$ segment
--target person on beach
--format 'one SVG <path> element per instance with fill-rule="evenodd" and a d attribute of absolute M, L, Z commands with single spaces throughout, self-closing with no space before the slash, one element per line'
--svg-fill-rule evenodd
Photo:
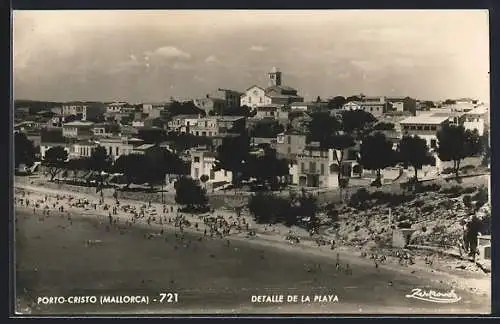
<path fill-rule="evenodd" d="M 469 256 L 472 257 L 472 258 L 474 262 L 477 254 L 478 239 L 478 235 L 480 231 L 480 222 L 477 216 L 473 215 L 469 222 L 468 227 L 467 238 L 469 246 Z"/>

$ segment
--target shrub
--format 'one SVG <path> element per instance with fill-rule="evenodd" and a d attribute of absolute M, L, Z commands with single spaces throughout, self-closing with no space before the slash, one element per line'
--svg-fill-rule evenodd
<path fill-rule="evenodd" d="M 453 174 L 454 172 L 453 168 L 449 167 L 442 170 L 444 171 L 440 172 L 443 174 Z"/>
<path fill-rule="evenodd" d="M 403 229 L 407 229 L 411 228 L 411 223 L 407 221 L 403 221 L 405 222 L 401 222 L 398 224 L 398 228 Z"/>
<path fill-rule="evenodd" d="M 468 187 L 462 189 L 462 193 L 466 194 L 470 194 L 474 193 L 477 189 L 476 187 L 472 186 Z"/>
<path fill-rule="evenodd" d="M 416 207 L 420 207 L 424 205 L 425 203 L 425 201 L 423 200 L 415 200 L 413 204 Z"/>
<path fill-rule="evenodd" d="M 435 207 L 432 205 L 426 205 L 422 207 L 421 210 L 422 213 L 429 213 L 433 211 L 434 211 Z"/>
<path fill-rule="evenodd" d="M 462 199 L 462 200 L 464 204 L 467 208 L 471 208 L 472 206 L 472 199 L 471 195 L 464 195 Z"/>
<path fill-rule="evenodd" d="M 349 201 L 348 204 L 351 208 L 352 207 L 359 209 L 365 209 L 367 206 L 367 202 L 370 198 L 370 195 L 366 188 L 360 188 L 351 196 Z"/>

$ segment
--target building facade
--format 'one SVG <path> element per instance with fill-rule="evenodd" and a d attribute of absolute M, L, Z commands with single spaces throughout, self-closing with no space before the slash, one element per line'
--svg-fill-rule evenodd
<path fill-rule="evenodd" d="M 193 104 L 198 108 L 204 111 L 207 116 L 212 112 L 212 114 L 219 115 L 223 114 L 227 106 L 226 105 L 226 100 L 224 99 L 208 97 L 210 96 L 208 94 L 206 98 L 196 99 L 193 100 Z"/>
<path fill-rule="evenodd" d="M 442 128 L 445 123 L 449 121 L 449 116 L 443 116 L 421 115 L 407 118 L 401 121 L 400 122 L 402 133 L 402 135 L 415 135 L 426 140 L 429 149 L 435 149 L 437 146 L 437 132 Z"/>
<path fill-rule="evenodd" d="M 208 178 L 208 183 L 221 182 L 232 183 L 232 172 L 225 170 L 214 171 L 215 163 L 215 153 L 209 151 L 205 149 L 195 149 L 191 151 L 191 178 L 199 180 L 202 175 L 207 175 L 209 179 Z"/>
<path fill-rule="evenodd" d="M 103 138 L 97 141 L 97 144 L 105 148 L 108 155 L 112 157 L 114 160 L 118 159 L 121 155 L 125 155 L 132 154 L 135 148 L 143 144 L 143 142 L 141 139 L 125 137 L 111 137 L 109 138 Z"/>
<path fill-rule="evenodd" d="M 260 106 L 255 108 L 256 112 L 255 116 L 252 118 L 259 119 L 265 119 L 265 118 L 277 120 L 288 120 L 289 116 L 288 111 L 286 108 L 281 105 L 270 104 L 272 105 L 268 105 Z"/>
<path fill-rule="evenodd" d="M 95 104 L 96 105 L 86 104 L 66 104 L 62 106 L 62 115 L 66 117 L 72 115 L 76 116 L 80 118 L 80 120 L 85 121 L 98 118 L 103 115 L 105 111 L 105 107 Z"/>
<path fill-rule="evenodd" d="M 285 132 L 278 135 L 276 139 L 276 152 L 280 155 L 284 156 L 288 158 L 296 158 L 296 155 L 302 152 L 306 147 L 306 135 L 298 133 L 290 132 Z"/>
<path fill-rule="evenodd" d="M 79 138 L 79 139 L 92 137 L 93 133 L 92 131 L 94 123 L 93 122 L 79 121 L 73 121 L 75 122 L 64 123 L 62 127 L 62 133 L 63 137 L 68 138 Z"/>
<path fill-rule="evenodd" d="M 252 108 L 273 104 L 282 105 L 288 105 L 297 102 L 303 102 L 304 98 L 298 95 L 296 89 L 288 86 L 282 85 L 282 72 L 279 71 L 274 67 L 268 74 L 268 80 L 269 84 L 267 88 L 259 87 L 261 86 L 254 85 L 247 89 L 241 96 L 241 105 L 245 105 Z"/>

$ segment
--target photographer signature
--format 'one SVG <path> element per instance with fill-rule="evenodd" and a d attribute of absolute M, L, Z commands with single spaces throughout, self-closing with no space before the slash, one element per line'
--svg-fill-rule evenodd
<path fill-rule="evenodd" d="M 430 302 L 439 303 L 454 303 L 459 301 L 462 299 L 453 290 L 445 293 L 439 292 L 432 290 L 426 291 L 420 288 L 412 289 L 411 294 L 408 294 L 404 297 L 408 298 L 412 298 Z"/>

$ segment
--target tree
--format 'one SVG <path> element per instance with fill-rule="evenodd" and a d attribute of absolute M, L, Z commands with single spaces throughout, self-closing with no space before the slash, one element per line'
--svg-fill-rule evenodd
<path fill-rule="evenodd" d="M 32 141 L 30 141 L 24 133 L 16 133 L 14 138 L 15 156 L 14 160 L 16 169 L 20 164 L 24 164 L 27 166 L 32 166 L 34 162 L 35 158 L 35 149 Z"/>
<path fill-rule="evenodd" d="M 482 145 L 481 140 L 477 131 L 466 130 L 462 125 L 458 126 L 454 125 L 446 124 L 437 132 L 438 146 L 437 150 L 439 158 L 443 161 L 453 161 L 453 169 L 457 178 L 459 175 L 460 163 L 462 159 L 479 154 L 482 150 Z"/>
<path fill-rule="evenodd" d="M 90 157 L 88 161 L 90 170 L 99 172 L 100 173 L 104 171 L 108 171 L 111 167 L 112 163 L 112 159 L 107 153 L 106 149 L 101 146 L 97 146 L 92 152 Z"/>
<path fill-rule="evenodd" d="M 148 162 L 146 156 L 141 154 L 131 154 L 127 155 L 121 155 L 115 162 L 113 169 L 117 172 L 122 173 L 126 176 L 127 180 L 126 188 L 132 183 L 143 183 L 145 173 L 147 169 Z"/>
<path fill-rule="evenodd" d="M 71 159 L 67 162 L 65 166 L 67 170 L 69 170 L 73 172 L 73 178 L 76 178 L 77 172 L 81 170 L 89 170 L 89 158 L 87 157 L 79 157 L 81 158 Z"/>
<path fill-rule="evenodd" d="M 216 158 L 214 171 L 224 170 L 231 171 L 233 175 L 232 180 L 233 185 L 238 185 L 243 174 L 245 164 L 249 157 L 249 150 L 250 144 L 248 136 L 240 135 L 241 136 L 224 138 L 221 145 L 216 149 Z"/>
<path fill-rule="evenodd" d="M 456 104 L 456 100 L 448 99 L 447 98 L 444 102 L 445 105 L 449 105 Z"/>
<path fill-rule="evenodd" d="M 394 123 L 386 122 L 378 122 L 380 123 L 376 123 L 373 128 L 374 130 L 385 131 L 392 131 L 395 129 L 395 125 Z"/>
<path fill-rule="evenodd" d="M 340 168 L 344 159 L 345 150 L 354 146 L 355 144 L 353 137 L 349 134 L 340 132 L 332 135 L 329 140 L 328 148 L 334 148 L 334 156 Z M 340 178 L 341 172 L 339 172 L 339 180 Z"/>
<path fill-rule="evenodd" d="M 356 101 L 360 101 L 363 99 L 359 96 L 355 95 L 354 96 L 350 96 L 346 98 L 346 103 L 349 102 Z"/>
<path fill-rule="evenodd" d="M 319 142 L 322 147 L 327 147 L 331 136 L 337 132 L 341 129 L 341 125 L 339 121 L 333 116 L 326 112 L 319 112 L 311 114 L 311 119 L 307 125 L 308 131 L 307 138 L 309 142 L 314 141 Z"/>
<path fill-rule="evenodd" d="M 205 116 L 205 111 L 195 106 L 193 101 L 181 102 L 183 103 L 176 101 L 172 101 L 166 109 L 168 117 L 170 118 L 179 115 L 196 115 L 201 114 L 199 115 Z"/>
<path fill-rule="evenodd" d="M 166 140 L 172 142 L 172 148 L 175 153 L 179 154 L 193 147 L 201 145 L 205 145 L 209 146 L 212 144 L 209 138 L 201 136 L 197 136 L 187 133 L 181 133 L 171 132 L 166 136 Z"/>
<path fill-rule="evenodd" d="M 319 220 L 316 215 L 318 210 L 317 199 L 313 195 L 302 190 L 301 194 L 297 196 L 292 194 L 290 198 L 291 202 L 291 209 L 290 214 L 292 214 L 292 219 L 308 219 L 306 222 L 309 231 L 312 230 L 317 230 L 319 225 Z"/>
<path fill-rule="evenodd" d="M 154 128 L 146 128 L 148 129 L 142 128 L 144 129 L 139 129 L 137 136 L 138 138 L 142 139 L 145 143 L 152 144 L 158 144 L 162 142 L 166 139 L 166 131 L 162 129 Z"/>
<path fill-rule="evenodd" d="M 403 137 L 399 145 L 398 156 L 398 160 L 406 166 L 411 165 L 414 169 L 414 177 L 415 181 L 418 181 L 418 170 L 421 170 L 424 165 L 431 165 L 434 159 L 430 153 L 425 140 L 417 136 L 403 136 Z"/>
<path fill-rule="evenodd" d="M 185 177 L 181 177 L 175 184 L 176 193 L 175 198 L 176 203 L 186 206 L 190 208 L 197 207 L 203 207 L 207 205 L 208 201 L 205 190 L 198 185 L 195 180 Z"/>
<path fill-rule="evenodd" d="M 284 127 L 277 121 L 273 120 L 269 121 L 265 120 L 262 120 L 255 124 L 253 128 L 251 129 L 250 133 L 251 137 L 264 138 L 274 138 L 280 133 L 284 132 Z"/>
<path fill-rule="evenodd" d="M 245 105 L 244 105 L 240 107 L 229 107 L 225 109 L 224 110 L 222 113 L 227 116 L 241 116 L 250 117 L 253 115 L 252 110 L 251 108 Z"/>
<path fill-rule="evenodd" d="M 342 96 L 337 96 L 328 101 L 328 105 L 327 106 L 329 110 L 336 110 L 341 109 L 346 102 L 346 98 Z"/>
<path fill-rule="evenodd" d="M 430 108 L 435 108 L 435 105 L 433 101 L 424 101 L 423 104 L 425 107 Z"/>
<path fill-rule="evenodd" d="M 66 161 L 68 158 L 68 154 L 64 147 L 60 146 L 52 147 L 45 152 L 45 156 L 43 162 L 44 165 L 48 167 L 48 171 L 51 177 L 49 181 L 53 181 L 56 175 L 61 171 L 64 166 Z"/>
<path fill-rule="evenodd" d="M 392 146 L 393 146 L 392 142 L 387 139 L 382 133 L 376 133 L 373 135 L 369 136 L 364 139 L 361 145 L 361 163 L 363 167 L 369 170 L 375 170 L 377 173 L 377 177 L 375 183 L 379 186 L 381 186 L 381 170 L 387 167 L 395 165 L 396 160 Z"/>
<path fill-rule="evenodd" d="M 250 156 L 246 161 L 244 173 L 245 178 L 253 177 L 257 179 L 257 182 L 270 185 L 272 189 L 277 188 L 279 184 L 278 179 L 289 174 L 288 160 L 284 159 L 278 159 L 274 150 L 266 148 L 264 156 Z"/>
<path fill-rule="evenodd" d="M 317 96 L 316 101 L 316 103 L 321 103 L 321 97 L 319 96 Z"/>
<path fill-rule="evenodd" d="M 373 115 L 369 113 L 362 110 L 350 110 L 346 111 L 342 111 L 342 128 L 346 133 L 354 135 L 360 135 L 367 129 L 373 125 L 377 120 Z"/>
<path fill-rule="evenodd" d="M 248 208 L 257 223 L 264 224 L 262 223 L 273 224 L 280 222 L 284 222 L 287 226 L 296 225 L 296 215 L 291 213 L 290 212 L 290 201 L 286 198 L 277 196 L 267 192 L 258 192 L 250 197 L 248 204 Z"/>

